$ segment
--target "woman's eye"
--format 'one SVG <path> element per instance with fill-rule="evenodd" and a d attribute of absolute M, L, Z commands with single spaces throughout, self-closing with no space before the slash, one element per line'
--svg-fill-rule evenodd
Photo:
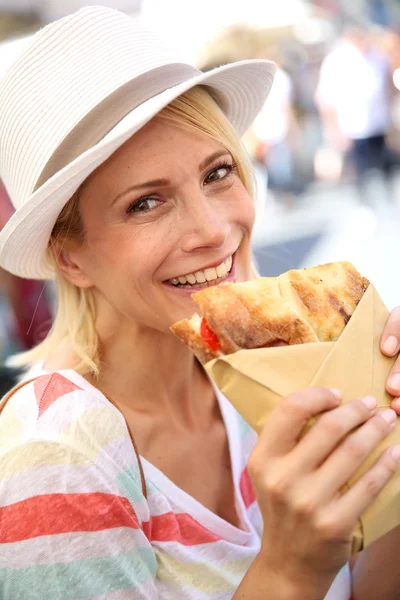
<path fill-rule="evenodd" d="M 232 171 L 234 167 L 234 165 L 222 165 L 213 170 L 209 173 L 208 174 L 205 179 L 205 183 L 212 183 L 217 182 L 227 177 Z"/>
<path fill-rule="evenodd" d="M 148 212 L 155 208 L 158 205 L 159 201 L 155 199 L 151 198 L 143 198 L 136 201 L 129 206 L 126 212 L 129 214 L 136 213 L 141 213 Z"/>

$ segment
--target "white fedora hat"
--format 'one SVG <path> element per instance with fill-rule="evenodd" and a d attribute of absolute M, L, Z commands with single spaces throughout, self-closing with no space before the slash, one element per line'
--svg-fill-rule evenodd
<path fill-rule="evenodd" d="M 273 80 L 276 65 L 266 60 L 250 60 L 226 65 L 205 73 L 178 59 L 156 35 L 144 29 L 133 19 L 115 10 L 98 6 L 85 8 L 45 27 L 32 37 L 32 41 L 0 81 L 0 173 L 16 211 L 0 233 L 0 266 L 21 277 L 43 279 L 55 277 L 47 252 L 51 231 L 62 208 L 87 177 L 128 139 L 177 96 L 199 84 L 207 87 L 239 134 L 243 134 L 265 102 Z"/>

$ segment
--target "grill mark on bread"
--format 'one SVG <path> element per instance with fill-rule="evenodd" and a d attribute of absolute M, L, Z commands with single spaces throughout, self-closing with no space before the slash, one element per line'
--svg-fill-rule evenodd
<path fill-rule="evenodd" d="M 362 277 L 356 270 L 351 263 L 339 262 L 309 268 L 298 271 L 294 270 L 284 274 L 279 277 L 284 284 L 285 296 L 295 304 L 299 313 L 310 325 L 317 334 L 319 341 L 333 341 L 337 340 L 344 327 L 348 322 L 357 305 L 369 284 L 368 280 Z"/>
<path fill-rule="evenodd" d="M 346 325 L 349 321 L 351 317 L 351 316 L 346 310 L 343 303 L 339 300 L 336 294 L 328 292 L 327 296 L 330 304 L 343 318 L 344 325 Z"/>

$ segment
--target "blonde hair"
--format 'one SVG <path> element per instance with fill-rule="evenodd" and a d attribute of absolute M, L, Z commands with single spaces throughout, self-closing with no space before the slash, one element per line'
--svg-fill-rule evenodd
<path fill-rule="evenodd" d="M 94 298 L 90 289 L 80 288 L 66 280 L 59 270 L 54 254 L 53 246 L 56 241 L 72 239 L 84 244 L 85 235 L 84 228 L 79 209 L 81 187 L 65 205 L 59 216 L 53 229 L 48 251 L 55 270 L 58 296 L 57 312 L 51 330 L 44 341 L 31 350 L 16 355 L 12 360 L 13 365 L 26 365 L 50 358 L 64 346 L 69 347 L 80 360 L 74 369 L 82 374 L 89 373 L 98 377 L 100 362 L 100 350 L 96 327 L 96 314 Z M 251 162 L 235 130 L 212 97 L 204 88 L 197 86 L 176 99 L 159 113 L 155 118 L 171 122 L 178 126 L 200 131 L 219 143 L 231 153 L 234 161 L 237 165 L 239 177 L 251 197 L 254 198 L 254 178 Z M 257 270 L 252 264 L 252 276 L 257 276 Z"/>

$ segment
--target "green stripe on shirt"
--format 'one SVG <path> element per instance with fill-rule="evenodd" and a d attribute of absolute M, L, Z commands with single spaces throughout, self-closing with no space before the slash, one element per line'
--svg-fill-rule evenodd
<path fill-rule="evenodd" d="M 60 563 L 15 569 L 6 568 L 0 569 L 1 592 L 0 596 L 2 600 L 77 600 L 126 589 L 131 590 L 139 588 L 155 577 L 156 567 L 156 560 L 153 550 L 149 548 L 139 548 L 111 557 L 86 559 L 67 563 Z"/>

